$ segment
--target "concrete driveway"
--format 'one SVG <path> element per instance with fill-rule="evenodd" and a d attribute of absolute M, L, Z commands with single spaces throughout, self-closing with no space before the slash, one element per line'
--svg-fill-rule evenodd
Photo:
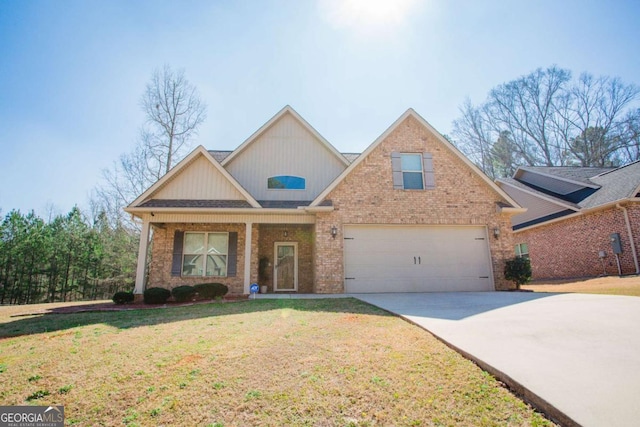
<path fill-rule="evenodd" d="M 640 424 L 640 298 L 602 295 L 507 292 L 480 293 L 351 294 L 355 297 L 401 316 L 429 331 L 476 362 L 483 368 L 495 375 L 557 421 L 564 425 L 601 426 L 631 426 Z"/>

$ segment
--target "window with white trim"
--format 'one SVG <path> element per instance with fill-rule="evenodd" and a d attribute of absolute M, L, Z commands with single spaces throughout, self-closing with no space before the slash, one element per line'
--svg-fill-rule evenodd
<path fill-rule="evenodd" d="M 407 154 L 403 153 L 401 156 L 401 168 L 403 180 L 403 189 L 416 189 L 420 190 L 424 189 L 423 167 L 422 162 L 422 154 Z"/>
<path fill-rule="evenodd" d="M 227 277 L 227 264 L 229 241 L 229 234 L 225 232 L 185 232 L 182 257 L 182 276 Z"/>
<path fill-rule="evenodd" d="M 530 259 L 529 254 L 528 245 L 525 243 L 520 243 L 522 244 L 517 244 L 515 247 L 515 251 L 516 257 L 521 258 Z"/>

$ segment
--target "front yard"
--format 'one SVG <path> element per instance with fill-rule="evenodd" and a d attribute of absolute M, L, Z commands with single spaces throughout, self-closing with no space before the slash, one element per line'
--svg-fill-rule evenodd
<path fill-rule="evenodd" d="M 64 404 L 67 425 L 112 425 L 243 426 L 252 425 L 389 426 L 437 426 L 552 425 L 484 372 L 421 329 L 355 299 L 326 299 L 322 300 L 260 300 L 129 311 L 9 317 L 17 308 L 0 306 L 0 401 L 3 405 Z"/>

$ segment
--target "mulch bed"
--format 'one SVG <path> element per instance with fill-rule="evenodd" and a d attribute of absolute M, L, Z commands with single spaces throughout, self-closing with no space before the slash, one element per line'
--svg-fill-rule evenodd
<path fill-rule="evenodd" d="M 137 303 L 117 304 L 110 302 L 82 305 L 60 307 L 42 310 L 29 311 L 12 315 L 9 317 L 22 317 L 38 315 L 57 314 L 66 314 L 92 312 L 122 311 L 148 309 L 167 308 L 207 304 L 218 302 L 223 303 L 243 301 L 248 300 L 248 296 L 229 296 L 219 301 L 215 300 L 196 301 L 180 303 L 176 302 L 168 302 L 164 304 L 151 304 Z"/>

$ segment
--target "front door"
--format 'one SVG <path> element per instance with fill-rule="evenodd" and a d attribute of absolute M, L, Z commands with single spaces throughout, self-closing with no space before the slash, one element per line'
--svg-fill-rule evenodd
<path fill-rule="evenodd" d="M 276 242 L 274 252 L 275 252 L 274 275 L 274 291 L 296 291 L 298 283 L 297 272 L 298 274 L 297 257 L 297 243 L 293 242 L 282 243 Z"/>

